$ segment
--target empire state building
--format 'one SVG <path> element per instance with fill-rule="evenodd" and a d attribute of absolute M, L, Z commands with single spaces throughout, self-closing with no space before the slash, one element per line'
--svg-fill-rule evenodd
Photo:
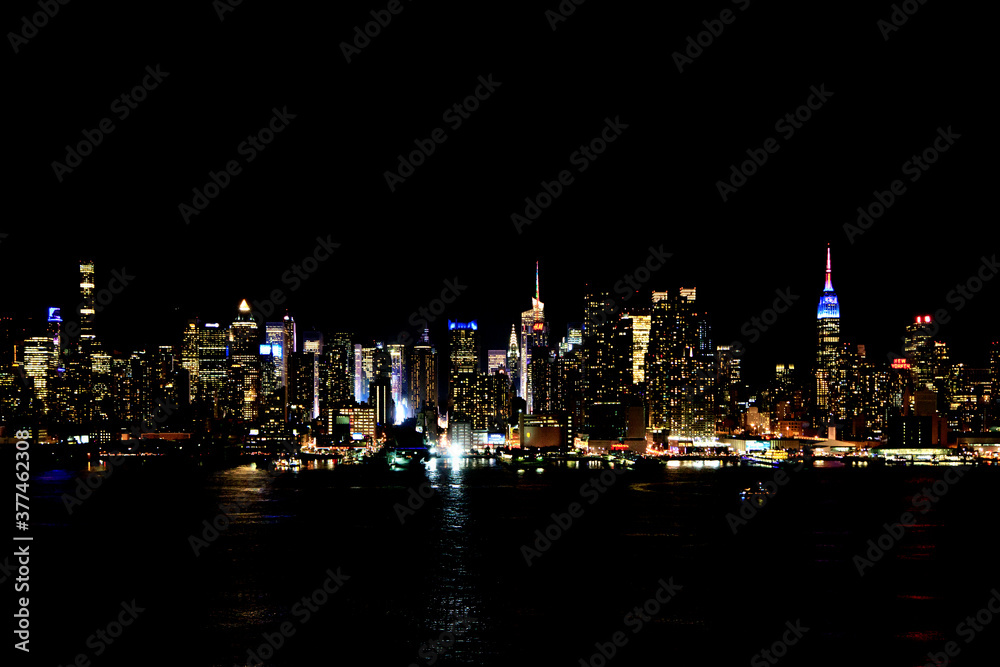
<path fill-rule="evenodd" d="M 825 285 L 819 302 L 817 314 L 817 332 L 816 401 L 817 408 L 827 414 L 833 411 L 834 407 L 830 388 L 836 386 L 838 375 L 838 355 L 840 335 L 840 314 L 838 298 L 832 287 L 830 247 L 828 243 L 827 253 Z"/>

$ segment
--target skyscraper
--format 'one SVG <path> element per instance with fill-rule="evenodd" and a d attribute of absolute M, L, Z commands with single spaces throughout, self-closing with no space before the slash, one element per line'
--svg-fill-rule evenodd
<path fill-rule="evenodd" d="M 228 358 L 228 374 L 230 387 L 231 407 L 238 417 L 250 421 L 256 420 L 259 413 L 261 389 L 260 372 L 260 343 L 257 322 L 252 316 L 250 306 L 244 298 L 239 305 L 236 319 L 232 322 L 228 332 L 229 353 Z"/>
<path fill-rule="evenodd" d="M 588 290 L 585 299 L 585 316 L 582 333 L 583 353 L 584 362 L 582 372 L 584 419 L 588 426 L 594 427 L 592 406 L 616 400 L 613 381 L 614 367 L 612 346 L 614 330 L 614 322 L 609 292 L 601 290 L 595 291 Z"/>
<path fill-rule="evenodd" d="M 991 401 L 994 408 L 995 418 L 1000 420 L 1000 410 L 997 409 L 1000 404 L 1000 341 L 992 341 L 989 354 L 989 367 L 991 379 Z"/>
<path fill-rule="evenodd" d="M 391 383 L 392 399 L 395 410 L 395 422 L 399 423 L 405 418 L 410 416 L 407 404 L 404 398 L 405 359 L 404 354 L 404 348 L 402 344 L 395 343 L 386 345 L 390 356 L 391 370 Z"/>
<path fill-rule="evenodd" d="M 536 289 L 531 309 L 522 312 L 521 321 L 520 378 L 521 396 L 526 402 L 526 408 L 529 413 L 533 412 L 531 375 L 528 371 L 532 358 L 532 348 L 537 347 L 548 347 L 548 326 L 545 319 L 544 306 L 540 299 L 539 270 L 539 265 L 536 260 Z"/>
<path fill-rule="evenodd" d="M 437 352 L 430 340 L 428 328 L 424 330 L 419 339 L 413 348 L 409 388 L 410 405 L 414 415 L 426 406 L 436 406 L 438 401 L 437 396 Z"/>
<path fill-rule="evenodd" d="M 520 354 L 516 330 L 516 325 L 512 324 L 507 353 L 507 366 L 513 391 L 520 392 Z"/>
<path fill-rule="evenodd" d="M 817 313 L 817 341 L 816 388 L 816 406 L 826 421 L 835 410 L 835 396 L 831 399 L 831 388 L 837 384 L 839 372 L 838 356 L 840 348 L 840 314 L 838 298 L 833 289 L 831 273 L 831 251 L 828 243 L 824 291 L 819 302 Z"/>
<path fill-rule="evenodd" d="M 286 339 L 286 330 L 284 321 L 278 322 L 265 322 L 265 343 L 272 345 L 272 353 L 275 363 L 276 386 L 284 387 L 287 383 L 288 356 L 284 353 L 292 351 Z"/>
<path fill-rule="evenodd" d="M 651 325 L 651 316 L 648 309 L 644 309 L 631 316 L 632 324 L 633 348 L 632 361 L 633 365 L 632 382 L 636 384 L 642 384 L 645 380 L 645 357 L 648 349 L 649 337 Z"/>
<path fill-rule="evenodd" d="M 51 389 L 56 372 L 56 355 L 53 346 L 53 339 L 49 336 L 38 336 L 26 340 L 24 346 L 24 369 L 27 375 L 33 382 L 35 396 L 42 411 L 48 413 L 52 406 Z"/>
<path fill-rule="evenodd" d="M 313 373 L 313 383 L 312 400 L 310 409 L 312 418 L 317 418 L 319 414 L 320 372 L 320 361 L 322 357 L 323 347 L 323 336 L 321 332 L 317 331 L 307 331 L 302 334 L 303 352 L 314 354 Z"/>
<path fill-rule="evenodd" d="M 193 319 L 188 321 L 183 333 L 181 356 L 181 367 L 188 372 L 188 402 L 193 401 L 197 395 L 199 374 L 199 346 L 200 328 L 198 319 Z"/>
<path fill-rule="evenodd" d="M 479 342 L 476 321 L 466 322 L 448 321 L 450 353 L 448 408 L 449 413 L 463 413 L 471 418 L 473 411 L 476 376 L 479 370 L 478 355 Z"/>
<path fill-rule="evenodd" d="M 81 283 L 80 281 L 81 302 L 79 306 L 80 324 L 80 351 L 85 357 L 86 361 L 89 365 L 89 355 L 95 351 L 93 347 L 95 342 L 94 325 L 95 310 L 94 297 L 94 262 L 90 260 L 81 260 L 80 265 Z"/>
<path fill-rule="evenodd" d="M 675 292 L 654 293 L 654 299 L 646 373 L 650 411 L 650 426 L 655 430 L 669 430 L 671 436 L 712 438 L 715 433 L 715 412 L 714 407 L 715 371 L 705 314 L 696 310 L 696 288 L 682 288 Z"/>
<path fill-rule="evenodd" d="M 330 337 L 330 342 L 327 346 L 327 353 L 330 359 L 329 364 L 328 391 L 327 398 L 332 405 L 351 405 L 355 399 L 354 370 L 354 347 L 351 341 L 351 333 L 337 332 Z"/>
<path fill-rule="evenodd" d="M 913 379 L 915 391 L 934 388 L 934 342 L 931 334 L 932 320 L 931 315 L 917 315 L 913 323 L 908 324 L 906 328 L 906 340 L 903 352 L 909 364 Z"/>
<path fill-rule="evenodd" d="M 218 407 L 224 394 L 224 386 L 227 373 L 227 334 L 225 329 L 220 328 L 219 323 L 203 323 L 198 331 L 198 395 L 212 407 L 214 417 L 218 415 Z"/>
<path fill-rule="evenodd" d="M 487 350 L 487 373 L 491 374 L 498 369 L 503 369 L 506 374 L 506 362 L 507 350 L 501 350 Z"/>

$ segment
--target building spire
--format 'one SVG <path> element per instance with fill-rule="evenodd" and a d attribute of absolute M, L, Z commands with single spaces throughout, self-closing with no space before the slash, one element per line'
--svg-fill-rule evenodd
<path fill-rule="evenodd" d="M 536 259 L 536 293 L 535 297 L 536 301 L 540 301 L 539 278 L 539 263 Z"/>
<path fill-rule="evenodd" d="M 828 242 L 827 252 L 825 284 L 824 291 L 829 292 L 833 291 L 832 283 L 831 270 L 831 255 L 830 246 Z"/>

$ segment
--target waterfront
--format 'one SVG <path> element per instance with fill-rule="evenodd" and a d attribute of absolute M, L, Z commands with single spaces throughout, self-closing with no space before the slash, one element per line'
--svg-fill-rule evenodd
<path fill-rule="evenodd" d="M 685 462 L 652 472 L 628 472 L 598 490 L 582 490 L 600 471 L 566 468 L 514 472 L 489 461 L 440 458 L 421 470 L 391 473 L 363 466 L 329 467 L 319 464 L 274 476 L 247 464 L 214 471 L 172 461 L 147 462 L 118 470 L 69 515 L 60 496 L 75 487 L 75 474 L 53 470 L 34 478 L 40 591 L 32 593 L 39 650 L 52 664 L 68 664 L 83 651 L 98 665 L 141 664 L 240 665 L 286 622 L 294 631 L 264 664 L 282 666 L 340 663 L 402 665 L 579 665 L 620 630 L 628 637 L 609 662 L 616 664 L 745 665 L 799 619 L 809 630 L 779 664 L 921 665 L 950 639 L 962 643 L 962 653 L 949 664 L 977 665 L 995 644 L 996 628 L 987 627 L 967 647 L 955 633 L 956 624 L 982 607 L 992 588 L 996 523 L 990 515 L 995 469 L 969 469 L 923 512 L 913 497 L 954 468 L 819 468 L 788 472 L 788 482 L 734 534 L 726 515 L 739 512 L 739 490 L 775 476 L 772 469 L 727 467 Z M 87 637 L 110 620 L 121 602 L 134 599 L 147 611 L 98 657 L 86 644 Z M 854 559 L 909 509 L 919 518 L 861 577 Z M 575 502 L 583 509 L 529 565 L 521 551 Z M 656 594 L 661 579 L 683 587 L 641 626 L 626 622 L 627 613 Z M 341 587 L 305 619 L 295 605 L 323 584 L 328 569 L 347 575 Z M 219 505 L 235 506 L 225 528 L 195 555 L 189 539 L 220 514 Z M 426 480 L 433 492 L 401 520 L 398 510 Z M 432 652 L 428 644 L 452 629 L 454 644 Z"/>

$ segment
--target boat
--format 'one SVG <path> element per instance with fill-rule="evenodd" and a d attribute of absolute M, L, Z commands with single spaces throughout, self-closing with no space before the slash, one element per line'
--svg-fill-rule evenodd
<path fill-rule="evenodd" d="M 386 453 L 389 466 L 392 469 L 405 469 L 417 467 L 423 464 L 424 461 L 430 458 L 427 447 L 406 447 L 396 444 L 388 449 Z"/>
<path fill-rule="evenodd" d="M 748 502 L 755 507 L 762 507 L 767 501 L 770 495 L 762 482 L 757 482 L 754 486 L 748 487 L 742 490 L 739 495 L 741 502 Z"/>

